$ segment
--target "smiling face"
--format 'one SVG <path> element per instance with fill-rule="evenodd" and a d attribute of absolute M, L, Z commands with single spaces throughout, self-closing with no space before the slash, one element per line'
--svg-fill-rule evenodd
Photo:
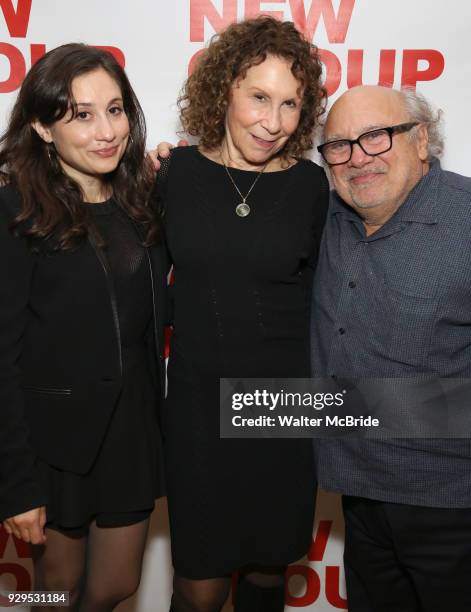
<path fill-rule="evenodd" d="M 115 170 L 125 152 L 129 134 L 129 123 L 123 107 L 122 93 L 116 81 L 102 68 L 75 78 L 72 82 L 72 94 L 77 108 L 74 116 L 71 110 L 61 119 L 48 127 L 38 123 L 32 125 L 45 142 L 53 143 L 63 171 L 80 185 L 88 202 L 100 197 L 100 192 L 105 175 Z"/>
<path fill-rule="evenodd" d="M 376 156 L 366 155 L 358 145 L 354 145 L 351 160 L 344 164 L 330 167 L 330 171 L 336 191 L 345 202 L 357 211 L 363 219 L 373 219 L 377 226 L 385 223 L 401 205 L 415 185 L 428 170 L 427 159 L 427 132 L 425 126 L 419 125 L 410 132 L 394 135 L 391 150 Z M 399 92 L 387 88 L 366 86 L 352 89 L 341 96 L 332 107 L 325 126 L 325 142 L 344 138 L 353 140 L 365 132 L 382 127 L 388 127 L 411 121 Z"/>
<path fill-rule="evenodd" d="M 235 80 L 231 88 L 230 99 L 225 121 L 225 135 L 222 150 L 235 165 L 243 169 L 258 169 L 277 156 L 298 126 L 302 107 L 302 96 L 301 85 L 291 72 L 291 61 L 269 55 L 263 62 L 248 69 L 244 78 Z"/>

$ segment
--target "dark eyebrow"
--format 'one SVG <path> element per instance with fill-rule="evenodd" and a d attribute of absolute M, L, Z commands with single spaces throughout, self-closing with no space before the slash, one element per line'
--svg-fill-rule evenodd
<path fill-rule="evenodd" d="M 76 102 L 75 105 L 77 107 L 86 107 L 88 108 L 94 106 L 92 103 L 84 102 Z M 114 103 L 118 102 L 123 103 L 123 102 L 122 98 L 118 97 L 114 98 L 108 102 L 108 106 Z"/>

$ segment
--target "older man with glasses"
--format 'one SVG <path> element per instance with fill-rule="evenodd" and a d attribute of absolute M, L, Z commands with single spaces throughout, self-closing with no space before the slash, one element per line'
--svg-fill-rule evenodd
<path fill-rule="evenodd" d="M 346 92 L 333 105 L 325 125 L 324 143 L 318 148 L 329 168 L 334 188 L 313 291 L 312 354 L 313 376 L 363 377 L 396 379 L 426 376 L 460 379 L 471 378 L 471 179 L 443 170 L 438 160 L 443 148 L 439 127 L 439 114 L 434 114 L 424 98 L 412 92 L 362 86 Z M 342 493 L 346 526 L 345 563 L 349 612 L 467 612 L 471 611 L 471 433 L 466 431 L 461 439 L 411 438 L 316 440 L 315 447 L 321 487 Z"/>

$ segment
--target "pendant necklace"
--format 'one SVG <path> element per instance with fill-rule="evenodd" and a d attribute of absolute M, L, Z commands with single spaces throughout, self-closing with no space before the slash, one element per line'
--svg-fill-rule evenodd
<path fill-rule="evenodd" d="M 249 189 L 245 196 L 240 191 L 222 157 L 220 154 L 220 158 L 223 165 L 228 176 L 239 195 L 242 200 L 236 207 L 235 210 L 236 214 L 240 217 L 245 217 L 249 215 L 251 211 L 250 207 L 246 201 L 256 184 L 262 174 L 268 165 L 269 160 L 258 173 L 252 184 Z"/>

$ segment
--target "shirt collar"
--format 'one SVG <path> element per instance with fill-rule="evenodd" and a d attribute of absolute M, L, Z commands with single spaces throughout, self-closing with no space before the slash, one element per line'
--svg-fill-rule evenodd
<path fill-rule="evenodd" d="M 429 172 L 422 177 L 409 194 L 404 202 L 389 221 L 397 221 L 414 222 L 428 224 L 434 224 L 438 222 L 438 202 L 437 197 L 441 171 L 441 166 L 439 160 L 435 159 L 430 163 Z M 331 206 L 330 215 L 342 214 L 344 219 L 358 222 L 360 219 L 359 215 L 349 206 L 343 201 L 336 191 L 331 191 Z"/>

